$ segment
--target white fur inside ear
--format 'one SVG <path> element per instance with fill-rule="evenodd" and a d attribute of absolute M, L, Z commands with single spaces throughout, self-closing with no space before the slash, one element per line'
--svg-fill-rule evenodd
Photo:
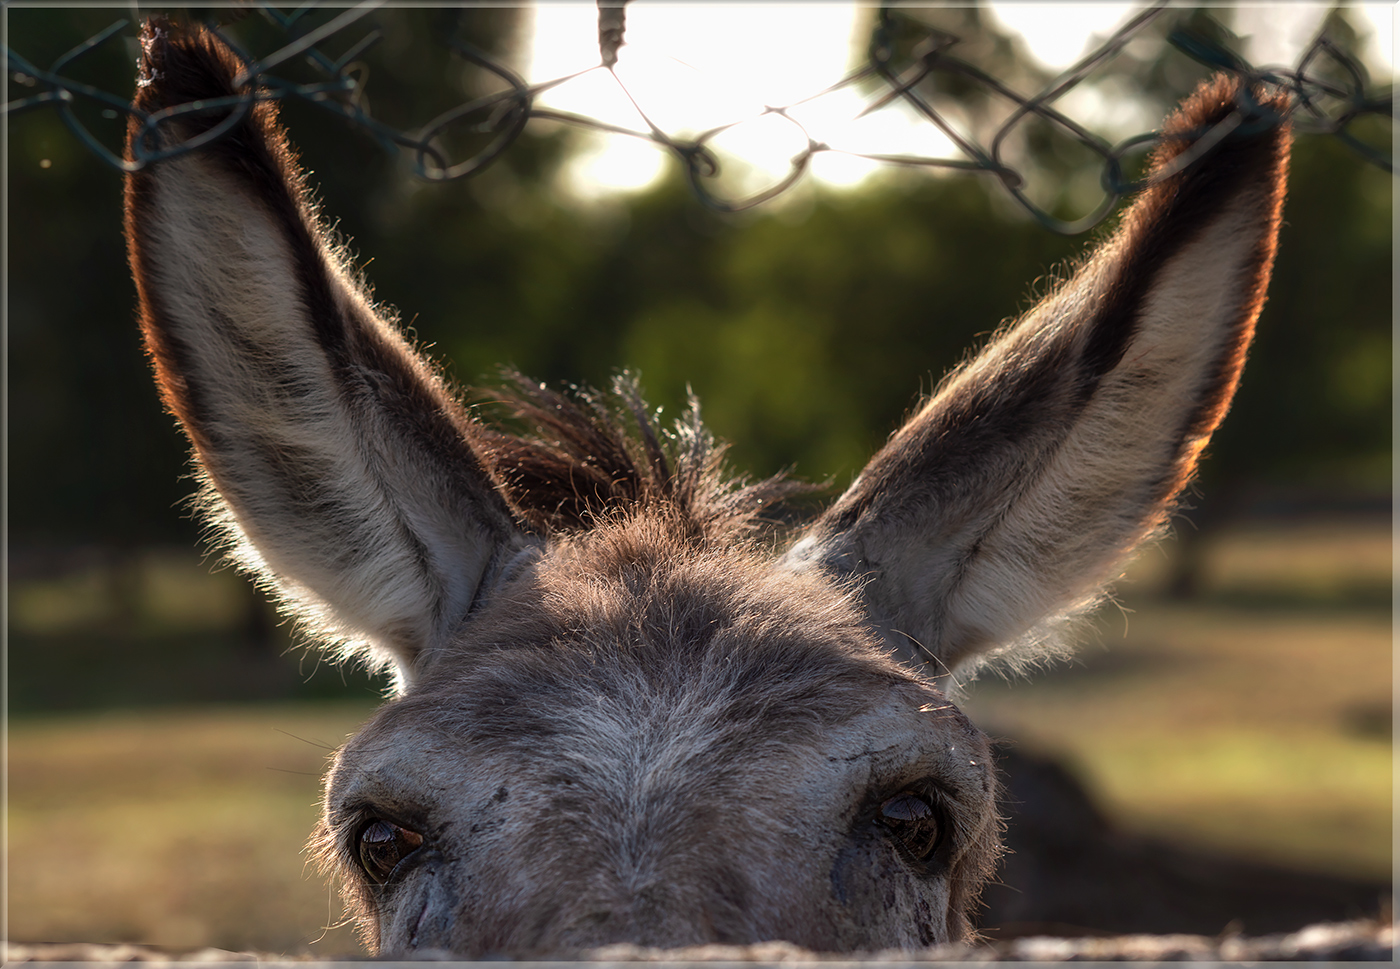
<path fill-rule="evenodd" d="M 1161 270 L 1139 311 L 1139 331 L 1119 365 L 1103 378 L 1091 402 L 1039 477 L 983 536 L 974 566 L 978 574 L 966 577 L 946 604 L 949 636 L 959 641 L 992 644 L 1019 643 L 1021 648 L 1058 645 L 1050 630 L 1099 603 L 1104 584 L 1118 577 L 1132 552 L 1159 532 L 1164 520 L 1143 517 L 1142 491 L 1179 460 L 1180 431 L 1201 404 L 1202 391 L 1227 344 L 1235 341 L 1243 289 L 1258 236 L 1257 217 L 1252 222 L 1238 202 L 1205 228 L 1194 241 L 1172 257 Z M 1099 510 L 1086 524 L 1083 508 Z M 1184 442 L 1194 453 L 1205 441 Z"/>
<path fill-rule="evenodd" d="M 991 659 L 1003 666 L 1026 666 L 1068 652 L 1067 626 L 1101 601 L 1106 584 L 1117 578 L 1134 550 L 1161 531 L 1173 496 L 1162 491 L 1189 471 L 1213 426 L 1191 436 L 1187 429 L 1233 392 L 1232 357 L 1248 334 L 1248 303 L 1259 280 L 1258 251 L 1267 229 L 1258 195 L 1248 191 L 1234 198 L 1159 268 L 1133 313 L 1137 330 L 1118 363 L 1098 379 L 1086 404 L 1072 411 L 1063 407 L 1084 375 L 1080 363 L 1114 275 L 1125 258 L 1121 236 L 1096 253 L 1071 280 L 959 372 L 890 440 L 888 480 L 870 478 L 874 461 L 848 493 L 861 516 L 843 532 L 811 534 L 794 545 L 782 562 L 789 569 L 821 568 L 862 585 L 872 619 L 896 654 L 923 659 L 932 675 L 947 677 Z M 948 480 L 926 493 L 901 462 L 918 453 L 925 441 L 956 438 L 964 428 L 944 422 L 958 421 L 995 448 L 971 455 L 972 468 L 939 466 L 934 471 Z M 1054 374 L 1054 411 L 998 410 L 997 397 L 985 388 L 1012 382 L 1029 366 Z M 964 399 L 984 402 L 972 413 L 957 403 Z M 1052 371 L 1042 361 L 1065 359 Z"/>
<path fill-rule="evenodd" d="M 180 375 L 195 391 L 204 421 L 197 434 L 214 444 L 203 454 L 209 485 L 202 493 L 203 508 L 235 560 L 270 590 L 317 641 L 379 669 L 392 663 L 401 687 L 411 680 L 415 656 L 447 638 L 468 609 L 499 550 L 448 475 L 401 438 L 358 381 L 334 373 L 301 298 L 295 256 L 271 215 L 233 180 L 196 154 L 169 161 L 152 170 L 154 211 L 143 240 L 172 336 L 187 347 L 188 372 Z M 340 313 L 411 356 L 393 326 L 379 317 L 329 246 L 319 252 Z"/>

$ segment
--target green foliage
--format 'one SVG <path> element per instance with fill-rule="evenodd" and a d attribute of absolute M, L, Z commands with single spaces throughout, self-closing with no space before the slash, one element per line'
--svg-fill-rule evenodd
<path fill-rule="evenodd" d="M 591 211 L 548 199 L 548 178 L 565 146 L 558 137 L 526 139 L 480 179 L 441 186 L 410 181 L 400 162 L 323 110 L 293 102 L 283 110 L 328 211 L 364 258 L 378 291 L 467 383 L 508 362 L 542 378 L 604 383 L 613 367 L 639 368 L 653 397 L 674 409 L 692 383 L 720 434 L 736 442 L 735 463 L 761 474 L 789 464 L 814 477 L 850 474 L 910 403 L 959 357 L 964 347 L 1024 306 L 1028 283 L 1078 249 L 1009 214 L 990 177 L 888 176 L 863 193 L 810 192 L 743 219 L 701 211 L 672 181 L 646 196 Z M 129 317 L 133 296 L 125 275 L 119 229 L 120 179 L 88 156 L 49 111 L 15 117 L 11 141 L 11 286 L 12 500 L 32 513 L 16 523 L 17 536 L 132 542 L 175 534 L 182 450 L 156 409 Z M 1210 476 L 1375 478 L 1388 447 L 1390 182 L 1332 140 L 1310 137 L 1299 142 L 1279 270 L 1237 411 L 1222 433 Z M 484 79 L 427 37 L 466 36 L 499 48 L 514 28 L 502 10 L 471 11 L 467 23 L 442 10 L 393 10 L 382 16 L 384 61 L 367 85 L 376 117 L 408 127 L 483 89 Z M 107 24 L 108 11 L 14 10 L 12 42 L 41 64 Z M 958 51 L 1026 89 L 1041 80 L 973 11 L 937 11 L 938 26 L 968 38 Z M 82 66 L 94 83 L 130 89 L 129 65 L 119 41 Z M 225 28 L 251 51 L 276 47 L 272 28 L 253 15 Z M 1141 90 L 1165 86 L 1174 68 L 1164 60 Z M 988 117 L 993 105 L 972 98 L 966 111 Z M 1192 29 L 1223 31 L 1196 13 Z"/>
<path fill-rule="evenodd" d="M 480 383 L 504 363 L 546 380 L 605 384 L 616 367 L 639 369 L 652 399 L 674 413 L 692 385 L 739 469 L 760 475 L 791 465 L 808 478 L 846 480 L 895 425 L 902 413 L 974 344 L 1026 306 L 1034 286 L 1086 243 L 1052 236 L 1024 217 L 990 176 L 889 172 L 858 193 L 806 188 L 747 217 L 719 216 L 697 206 L 674 177 L 647 194 L 588 206 L 555 194 L 552 181 L 570 138 L 535 128 L 493 168 L 471 181 L 429 185 L 407 177 L 407 164 L 316 106 L 291 102 L 282 110 L 328 213 L 359 255 L 378 294 L 462 383 Z M 194 543 L 194 528 L 178 506 L 191 489 L 183 444 L 159 408 L 134 325 L 121 234 L 121 179 L 78 144 L 52 110 L 36 109 L 9 119 L 10 541 L 26 545 Z M 1390 439 L 1391 180 L 1333 138 L 1300 138 L 1277 273 L 1240 396 L 1205 468 L 1205 493 L 1249 482 L 1383 490 L 1388 486 Z M 365 89 L 376 117 L 409 128 L 487 88 L 481 71 L 466 67 L 437 40 L 456 35 L 501 50 L 516 27 L 504 10 L 390 9 L 375 13 L 386 32 Z M 116 18 L 112 9 L 17 8 L 10 11 L 10 44 L 42 67 Z M 929 14 L 970 39 L 958 51 L 1025 92 L 1044 80 L 979 13 L 947 10 Z M 1151 105 L 1180 95 L 1205 70 L 1173 52 L 1151 64 L 1132 46 L 1119 55 L 1113 90 Z M 81 78 L 107 90 L 131 91 L 134 39 L 118 38 L 73 69 Z M 1082 205 L 1075 158 L 1050 150 L 1035 175 L 1065 215 Z M 223 28 L 248 49 L 266 53 L 280 41 L 252 14 Z M 81 118 L 115 151 L 124 122 L 87 108 Z M 963 110 L 977 130 L 990 131 L 997 99 L 969 98 Z M 7 98 L 32 93 L 11 77 Z"/>
<path fill-rule="evenodd" d="M 1327 138 L 1302 138 L 1294 147 L 1290 193 L 1270 295 L 1259 323 L 1258 334 L 1233 411 L 1216 436 L 1206 481 L 1221 481 L 1227 476 L 1288 482 L 1319 488 L 1386 490 L 1390 472 L 1392 393 L 1392 302 L 1392 176 L 1362 162 L 1342 144 Z"/>

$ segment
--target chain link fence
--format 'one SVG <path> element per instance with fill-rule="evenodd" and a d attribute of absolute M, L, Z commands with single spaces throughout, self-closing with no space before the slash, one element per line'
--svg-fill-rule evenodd
<path fill-rule="evenodd" d="M 1164 1 L 1143 8 L 1105 42 L 1043 88 L 1029 96 L 958 55 L 959 37 L 916 20 L 899 7 L 880 7 L 874 16 L 863 63 L 830 85 L 797 102 L 765 107 L 763 114 L 791 125 L 806 146 L 792 157 L 787 171 L 766 188 L 741 196 L 718 190 L 722 161 L 714 146 L 716 139 L 748 119 L 741 119 L 686 137 L 666 132 L 649 118 L 614 70 L 626 35 L 626 0 L 598 0 L 598 63 L 582 72 L 530 83 L 499 58 L 455 36 L 441 39 L 453 52 L 492 76 L 499 89 L 451 108 L 413 131 L 394 127 L 371 114 L 360 60 L 383 36 L 367 19 L 386 0 L 367 0 L 314 27 L 306 6 L 288 15 L 266 4 L 256 10 L 283 33 L 287 43 L 268 55 L 254 58 L 222 34 L 245 61 L 239 96 L 174 106 L 153 114 L 133 111 L 128 97 L 78 81 L 70 75 L 83 58 L 134 28 L 121 19 L 41 69 L 7 46 L 6 69 L 15 83 L 34 92 L 4 105 L 6 115 L 35 110 L 55 110 L 75 137 L 108 165 L 130 173 L 226 136 L 255 101 L 297 99 L 324 109 L 372 136 L 387 150 L 408 152 L 417 176 L 434 182 L 468 178 L 486 169 L 517 141 L 532 118 L 654 143 L 675 157 L 695 194 L 707 207 L 727 213 L 751 208 L 783 194 L 803 178 L 818 153 L 835 152 L 890 165 L 990 174 L 1035 220 L 1054 231 L 1073 235 L 1098 225 L 1122 197 L 1146 186 L 1130 177 L 1128 156 L 1152 146 L 1158 136 L 1149 131 L 1111 143 L 1055 106 L 1066 94 L 1098 73 L 1148 27 L 1173 12 Z M 1281 114 L 1258 102 L 1244 84 L 1234 113 L 1212 129 L 1198 132 L 1199 148 L 1183 154 L 1160 179 L 1196 161 L 1222 140 L 1250 134 L 1290 119 L 1297 132 L 1330 135 L 1382 169 L 1392 170 L 1391 155 L 1353 132 L 1361 119 L 1377 119 L 1390 131 L 1393 93 L 1373 86 L 1359 57 L 1323 30 L 1290 68 L 1258 69 L 1221 41 L 1186 25 L 1168 29 L 1166 43 L 1213 71 L 1225 71 L 1291 95 L 1289 111 Z M 957 148 L 954 156 L 870 153 L 842 149 L 815 138 L 794 114 L 803 105 L 846 88 L 861 93 L 860 117 L 901 105 L 938 130 Z M 1090 151 L 1100 166 L 1101 203 L 1085 217 L 1067 222 L 1033 200 L 1008 148 L 1019 128 L 1034 117 Z M 135 114 L 147 133 L 185 114 L 228 113 L 218 125 L 182 143 L 159 149 L 155 138 L 135 138 L 131 159 L 120 157 L 93 135 L 74 108 L 86 100 L 111 113 Z M 595 70 L 609 72 L 636 108 L 643 125 L 630 128 L 539 104 L 544 93 Z M 970 87 L 1011 109 L 1002 122 L 979 140 L 930 94 Z M 480 146 L 460 158 L 449 151 L 447 133 L 465 131 L 480 139 Z M 291 81 L 276 71 L 296 60 L 307 62 L 319 77 L 311 82 Z M 321 48 L 364 30 L 337 58 Z"/>

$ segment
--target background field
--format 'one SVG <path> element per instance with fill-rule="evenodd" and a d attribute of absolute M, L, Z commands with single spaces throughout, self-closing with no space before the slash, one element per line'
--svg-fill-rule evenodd
<path fill-rule="evenodd" d="M 1020 682 L 987 678 L 972 686 L 966 707 L 994 734 L 1067 759 L 1120 826 L 1165 838 L 1315 871 L 1385 879 L 1391 870 L 1391 732 L 1390 535 L 1388 519 L 1348 519 L 1237 528 L 1212 537 L 1204 551 L 1205 586 L 1192 602 L 1173 602 L 1161 593 L 1174 545 L 1147 554 L 1122 585 L 1121 608 L 1107 607 L 1078 662 Z M 299 851 L 315 820 L 319 776 L 329 754 L 373 708 L 366 689 L 365 699 L 15 716 L 10 723 L 10 932 L 14 940 L 140 942 L 330 954 L 357 950 L 349 928 L 322 929 L 339 921 L 339 905 Z M 169 608 L 187 616 L 201 600 L 213 611 L 230 590 L 223 578 L 190 565 Z M 38 583 L 11 590 L 16 618 L 29 616 L 28 635 L 41 636 L 40 606 L 54 589 Z M 40 680 L 44 670 L 28 670 L 17 653 L 16 672 Z M 173 587 L 178 569 L 167 556 L 161 569 Z M 322 668 L 312 682 L 339 677 Z M 41 665 L 68 658 L 55 651 Z"/>
<path fill-rule="evenodd" d="M 984 679 L 973 686 L 967 709 L 993 732 L 1066 757 L 1111 815 L 1127 829 L 1217 848 L 1226 853 L 1341 874 L 1388 878 L 1391 872 L 1392 802 L 1391 735 L 1392 649 L 1389 597 L 1391 540 L 1388 520 L 1335 521 L 1238 527 L 1212 535 L 1203 554 L 1207 576 L 1201 594 L 1186 603 L 1157 595 L 1173 546 L 1146 553 L 1121 586 L 1120 609 L 1110 604 L 1100 613 L 1096 636 L 1073 665 L 1018 681 Z"/>

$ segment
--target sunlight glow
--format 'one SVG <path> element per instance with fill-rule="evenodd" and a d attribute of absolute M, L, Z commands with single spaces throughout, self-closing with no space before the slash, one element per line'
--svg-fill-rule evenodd
<path fill-rule="evenodd" d="M 540 105 L 585 115 L 639 132 L 647 132 L 646 117 L 666 133 L 687 138 L 718 126 L 742 122 L 711 143 L 738 157 L 742 191 L 752 191 L 781 179 L 790 169 L 792 157 L 808 144 L 797 126 L 764 112 L 766 106 L 784 106 L 817 93 L 843 75 L 852 60 L 852 39 L 865 22 L 861 6 L 851 3 L 795 4 L 641 4 L 627 7 L 627 30 L 615 73 L 636 101 L 635 106 L 608 72 L 599 69 L 549 91 L 539 98 Z M 584 197 L 626 188 L 641 189 L 652 183 L 672 160 L 657 146 L 621 135 L 587 135 L 588 144 L 571 162 L 563 177 L 567 188 Z M 536 6 L 527 76 L 533 80 L 562 76 L 598 64 L 597 11 L 593 4 L 569 3 Z M 856 111 L 855 96 L 840 91 L 792 111 L 817 140 L 835 140 L 829 129 Z M 825 163 L 814 168 L 849 183 L 857 166 Z"/>
<path fill-rule="evenodd" d="M 1088 53 L 1095 40 L 1104 40 L 1142 8 L 1142 4 L 1126 3 L 1062 3 L 992 2 L 986 6 L 995 18 L 1006 28 L 1019 34 L 1029 53 L 1043 65 L 1054 70 L 1064 70 Z"/>
<path fill-rule="evenodd" d="M 540 106 L 582 115 L 646 135 L 650 122 L 669 135 L 684 139 L 726 125 L 734 125 L 707 142 L 721 161 L 722 195 L 737 198 L 776 184 L 791 171 L 792 159 L 807 148 L 806 136 L 833 149 L 813 156 L 810 175 L 827 185 L 854 186 L 889 164 L 857 157 L 855 153 L 956 158 L 960 154 L 946 136 L 899 102 L 857 120 L 863 101 L 855 90 L 844 89 L 813 97 L 844 75 L 862 56 L 873 10 L 861 3 L 644 3 L 628 4 L 625 41 L 613 75 L 598 67 L 597 6 L 590 2 L 542 3 L 533 8 L 526 77 L 535 82 L 586 72 L 540 95 Z M 1069 68 L 1142 8 L 1128 3 L 1034 3 L 999 0 L 986 7 L 1004 27 L 1018 35 L 1029 55 L 1053 71 Z M 666 149 L 643 138 L 583 130 L 578 148 L 561 173 L 561 187 L 582 200 L 647 188 L 678 162 Z M 1234 7 L 1234 29 L 1243 42 L 1241 52 L 1257 65 L 1292 65 L 1313 38 L 1329 7 L 1312 3 L 1272 3 Z M 1110 77 L 1104 89 L 1090 84 L 1071 92 L 1062 103 L 1118 137 L 1149 129 L 1155 121 L 1126 89 L 1119 95 Z M 1354 24 L 1365 33 L 1362 53 L 1377 72 L 1393 71 L 1394 7 L 1383 2 L 1352 6 Z M 788 120 L 765 109 L 785 107 Z"/>
<path fill-rule="evenodd" d="M 1372 31 L 1366 51 L 1373 62 L 1375 68 L 1389 75 L 1393 75 L 1396 32 L 1395 4 L 1391 3 L 1373 3 L 1362 4 L 1355 8 L 1361 15 L 1361 19 L 1369 25 Z"/>
<path fill-rule="evenodd" d="M 1241 7 L 1235 13 L 1234 31 L 1245 41 L 1244 54 L 1251 63 L 1258 67 L 1293 66 L 1301 53 L 1314 38 L 1331 5 L 1299 2 L 1288 6 Z"/>

